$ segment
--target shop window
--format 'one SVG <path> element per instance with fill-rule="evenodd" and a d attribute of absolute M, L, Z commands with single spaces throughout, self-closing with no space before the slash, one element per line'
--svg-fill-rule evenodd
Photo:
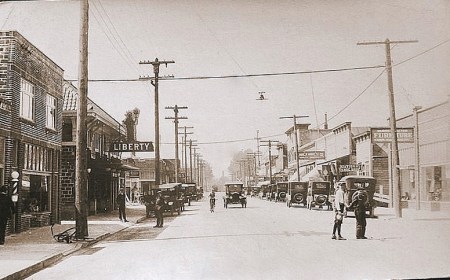
<path fill-rule="evenodd" d="M 47 93 L 46 102 L 46 127 L 55 130 L 56 128 L 56 122 L 57 102 L 56 98 L 48 94 Z"/>
<path fill-rule="evenodd" d="M 24 212 L 40 212 L 49 210 L 48 203 L 48 190 L 47 181 L 45 176 L 31 175 L 25 175 L 23 181 L 27 180 L 25 185 L 30 187 L 24 187 L 22 196 Z"/>
<path fill-rule="evenodd" d="M 24 79 L 21 79 L 20 98 L 20 116 L 25 119 L 32 121 L 34 121 L 34 86 L 29 82 Z"/>

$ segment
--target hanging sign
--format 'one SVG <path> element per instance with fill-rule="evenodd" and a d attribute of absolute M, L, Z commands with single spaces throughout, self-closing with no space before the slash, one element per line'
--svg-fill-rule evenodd
<path fill-rule="evenodd" d="M 124 142 L 112 142 L 110 148 L 110 152 L 152 152 L 154 151 L 153 142 L 134 142 L 130 143 Z"/>

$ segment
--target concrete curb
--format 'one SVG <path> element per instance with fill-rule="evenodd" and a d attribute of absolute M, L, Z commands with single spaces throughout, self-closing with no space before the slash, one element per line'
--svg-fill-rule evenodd
<path fill-rule="evenodd" d="M 127 226 L 114 232 L 108 233 L 103 234 L 91 240 L 76 244 L 75 247 L 64 252 L 56 254 L 52 256 L 38 262 L 28 267 L 18 271 L 0 279 L 1 280 L 11 280 L 24 279 L 42 270 L 59 262 L 64 258 L 82 249 L 92 246 L 97 243 L 126 229 L 132 225 L 127 225 Z M 136 224 L 137 224 L 145 220 L 147 218 L 144 216 L 136 220 Z"/>

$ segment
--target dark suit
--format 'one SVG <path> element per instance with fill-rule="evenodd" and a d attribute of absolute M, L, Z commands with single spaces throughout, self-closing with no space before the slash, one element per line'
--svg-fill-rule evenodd
<path fill-rule="evenodd" d="M 123 193 L 119 193 L 116 198 L 116 201 L 119 207 L 119 219 L 123 221 L 127 221 L 126 217 L 125 208 L 125 194 Z"/>
<path fill-rule="evenodd" d="M 351 206 L 353 206 L 356 220 L 356 238 L 359 239 L 365 239 L 366 224 L 366 209 L 368 202 L 368 195 L 366 191 L 364 190 L 358 190 L 353 194 L 352 199 Z"/>
<path fill-rule="evenodd" d="M 0 192 L 0 245 L 5 243 L 5 239 L 6 227 L 8 219 L 12 216 L 11 215 L 14 211 L 14 205 L 11 199 L 7 194 L 2 192 L 1 194 Z"/>
<path fill-rule="evenodd" d="M 164 205 L 165 205 L 163 197 L 160 195 L 158 195 L 156 199 L 155 206 L 155 212 L 157 220 L 157 222 L 156 226 L 158 227 L 162 227 L 163 225 L 163 219 Z"/>

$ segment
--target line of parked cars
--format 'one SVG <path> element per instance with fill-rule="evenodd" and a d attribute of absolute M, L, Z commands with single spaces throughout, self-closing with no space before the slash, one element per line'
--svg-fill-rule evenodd
<path fill-rule="evenodd" d="M 166 184 L 159 185 L 159 187 L 151 190 L 149 194 L 144 195 L 144 201 L 146 208 L 146 214 L 149 218 L 155 211 L 155 207 L 156 195 L 158 191 L 161 191 L 165 203 L 164 208 L 165 212 L 170 212 L 170 216 L 175 213 L 180 214 L 184 209 L 186 204 L 190 206 L 192 200 L 199 201 L 203 196 L 203 188 L 197 188 L 196 183 L 168 183 Z"/>
<path fill-rule="evenodd" d="M 277 201 L 285 202 L 288 207 L 292 207 L 294 204 L 306 207 L 307 201 L 308 188 L 311 188 L 312 192 L 312 206 L 322 208 L 326 206 L 329 211 L 333 209 L 332 205 L 334 201 L 335 190 L 341 185 L 345 185 L 346 193 L 345 197 L 347 205 L 350 205 L 353 195 L 358 188 L 362 186 L 367 191 L 368 195 L 369 203 L 366 210 L 369 217 L 374 217 L 374 210 L 376 206 L 374 197 L 376 181 L 373 177 L 352 175 L 343 177 L 333 186 L 330 182 L 324 181 L 317 181 L 301 182 L 295 181 L 283 182 L 279 182 L 275 184 L 269 184 L 269 182 L 263 182 L 256 188 L 252 188 L 252 196 L 258 196 L 262 199 L 266 199 L 269 201 Z M 352 207 L 348 207 L 347 210 L 352 211 Z"/>

